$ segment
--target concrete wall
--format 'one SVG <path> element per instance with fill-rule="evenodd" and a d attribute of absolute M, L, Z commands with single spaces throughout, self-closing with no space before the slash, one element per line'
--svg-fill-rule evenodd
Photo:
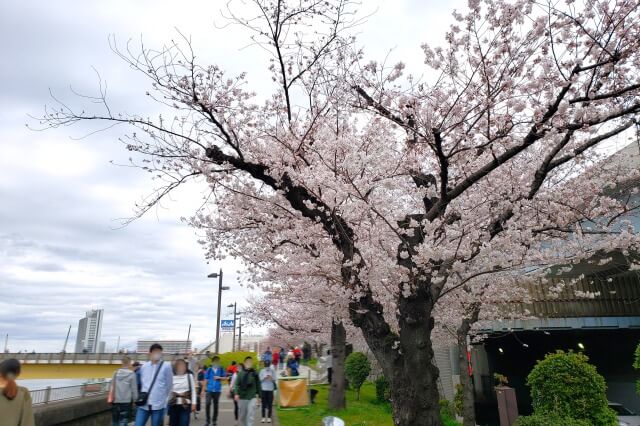
<path fill-rule="evenodd" d="M 81 398 L 47 404 L 38 405 L 34 406 L 35 422 L 36 426 L 51 426 L 55 425 L 70 426 L 102 426 L 111 424 L 111 413 L 110 408 L 106 401 L 106 394 L 101 396 L 79 399 Z"/>

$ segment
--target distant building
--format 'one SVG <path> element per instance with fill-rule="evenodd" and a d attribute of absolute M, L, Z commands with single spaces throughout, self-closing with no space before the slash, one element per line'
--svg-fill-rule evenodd
<path fill-rule="evenodd" d="M 170 354 L 182 353 L 186 353 L 191 352 L 192 346 L 192 342 L 184 340 L 139 340 L 137 343 L 137 353 L 147 353 L 149 349 L 152 344 L 156 343 L 160 344 L 163 348 L 163 352 Z"/>
<path fill-rule="evenodd" d="M 98 347 L 98 353 L 106 353 L 106 342 L 102 341 L 100 341 Z"/>
<path fill-rule="evenodd" d="M 97 309 L 95 310 L 87 311 L 86 316 L 79 321 L 78 327 L 78 331 L 76 339 L 75 352 L 80 353 L 84 352 L 91 353 L 95 353 L 99 351 L 99 346 L 104 310 L 102 309 Z"/>

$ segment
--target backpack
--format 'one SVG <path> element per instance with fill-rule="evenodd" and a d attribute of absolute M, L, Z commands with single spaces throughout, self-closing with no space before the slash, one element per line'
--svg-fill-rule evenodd
<path fill-rule="evenodd" d="M 240 390 L 245 391 L 249 389 L 251 385 L 249 381 L 249 377 L 252 376 L 253 378 L 253 384 L 255 385 L 259 380 L 259 378 L 256 372 L 253 369 L 249 371 L 242 375 L 239 385 Z"/>

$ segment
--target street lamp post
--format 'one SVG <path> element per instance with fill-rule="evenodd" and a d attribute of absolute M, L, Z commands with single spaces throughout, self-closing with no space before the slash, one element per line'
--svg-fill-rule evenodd
<path fill-rule="evenodd" d="M 221 315 L 221 295 L 223 290 L 227 290 L 230 288 L 222 285 L 223 273 L 221 268 L 219 273 L 212 273 L 208 275 L 208 278 L 218 278 L 219 280 L 218 296 L 217 313 L 216 335 L 215 348 L 215 353 L 219 354 L 220 327 Z"/>
<path fill-rule="evenodd" d="M 237 309 L 237 302 L 232 303 L 234 304 L 230 304 L 226 306 L 229 308 L 233 307 L 234 312 L 233 315 L 234 320 L 233 323 L 233 328 L 232 347 L 232 351 L 235 351 L 235 339 L 236 331 Z"/>
<path fill-rule="evenodd" d="M 239 323 L 238 342 L 238 350 L 241 351 L 242 349 L 241 345 L 242 339 L 242 317 L 238 317 Z M 234 333 L 235 335 L 235 332 Z"/>

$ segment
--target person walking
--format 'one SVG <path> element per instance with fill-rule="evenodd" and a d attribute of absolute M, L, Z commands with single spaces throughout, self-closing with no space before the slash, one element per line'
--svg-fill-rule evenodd
<path fill-rule="evenodd" d="M 261 360 L 264 366 L 268 361 L 270 363 L 272 360 L 272 352 L 270 347 L 267 347 L 261 358 Z"/>
<path fill-rule="evenodd" d="M 3 426 L 35 426 L 35 421 L 32 408 L 32 402 L 30 394 L 26 388 L 18 386 L 15 380 L 20 374 L 21 370 L 21 366 L 19 361 L 15 359 L 8 359 L 0 363 L 0 424 Z"/>
<path fill-rule="evenodd" d="M 137 386 L 138 394 L 141 390 L 142 383 L 141 374 L 141 364 L 137 361 L 135 361 L 132 365 L 134 371 L 136 376 Z"/>
<path fill-rule="evenodd" d="M 126 357 L 122 357 L 121 366 L 114 374 L 111 382 L 109 396 L 109 401 L 112 405 L 112 426 L 127 426 L 132 418 L 132 403 L 138 399 L 138 385 L 135 372 L 132 369 L 130 358 Z"/>
<path fill-rule="evenodd" d="M 281 346 L 279 349 L 279 362 L 281 370 L 284 370 L 286 366 L 286 352 L 284 348 L 284 347 Z"/>
<path fill-rule="evenodd" d="M 243 363 L 244 368 L 238 372 L 234 385 L 234 399 L 238 402 L 239 410 L 239 418 L 240 426 L 254 426 L 254 419 L 256 403 L 256 399 L 260 399 L 261 390 L 259 377 L 253 367 L 253 357 L 247 356 Z"/>
<path fill-rule="evenodd" d="M 201 410 L 202 402 L 202 395 L 205 391 L 206 387 L 205 386 L 205 378 L 206 370 L 200 362 L 197 366 L 197 394 L 198 396 L 196 406 L 196 413 L 194 416 L 197 420 L 197 414 L 199 414 Z"/>
<path fill-rule="evenodd" d="M 163 349 L 159 343 L 155 343 L 150 346 L 149 352 L 151 360 L 143 364 L 140 370 L 141 382 L 141 391 L 136 402 L 138 406 L 136 417 L 135 426 L 145 426 L 150 418 L 152 426 L 162 426 L 167 406 L 167 403 L 173 387 L 173 373 L 170 363 L 162 361 Z"/>
<path fill-rule="evenodd" d="M 328 382 L 330 385 L 332 381 L 333 365 L 333 358 L 330 350 L 327 351 L 327 355 L 325 358 L 325 365 L 327 372 L 327 376 Z"/>
<path fill-rule="evenodd" d="M 226 376 L 225 370 L 220 365 L 220 358 L 214 355 L 211 366 L 207 370 L 205 374 L 205 387 L 206 391 L 205 400 L 206 426 L 212 425 L 216 426 L 219 413 L 219 402 L 222 389 L 222 380 L 224 380 Z M 213 404 L 213 419 L 211 419 L 211 404 Z"/>
<path fill-rule="evenodd" d="M 233 400 L 234 406 L 234 410 L 235 426 L 238 426 L 239 412 L 238 401 L 236 401 L 235 396 L 234 390 L 235 382 L 237 379 L 237 372 L 243 368 L 242 363 L 238 369 L 236 365 L 236 372 L 232 374 L 229 383 L 229 397 Z"/>
<path fill-rule="evenodd" d="M 292 352 L 290 352 L 287 357 L 286 365 L 287 369 L 287 376 L 292 377 L 299 376 L 299 369 L 298 371 L 299 365 L 298 360 Z"/>
<path fill-rule="evenodd" d="M 228 367 L 227 366 L 226 372 L 229 379 L 238 371 L 238 366 L 236 361 L 234 359 Z"/>
<path fill-rule="evenodd" d="M 302 350 L 303 361 L 304 365 L 308 365 L 311 358 L 311 354 L 312 350 L 311 346 L 306 340 L 303 345 Z"/>
<path fill-rule="evenodd" d="M 169 402 L 169 426 L 189 426 L 191 413 L 196 411 L 196 403 L 197 399 L 196 386 L 196 381 L 192 372 L 189 371 L 189 366 L 187 361 L 183 359 L 178 359 L 175 363 L 174 370 L 173 383 L 171 396 Z"/>
<path fill-rule="evenodd" d="M 274 370 L 277 371 L 278 371 L 278 365 L 280 361 L 280 353 L 278 349 L 276 348 L 273 350 L 271 364 L 272 365 Z"/>
<path fill-rule="evenodd" d="M 269 362 L 265 362 L 265 366 L 259 373 L 261 392 L 261 423 L 272 423 L 272 412 L 273 408 L 274 392 L 276 389 L 276 372 Z"/>

